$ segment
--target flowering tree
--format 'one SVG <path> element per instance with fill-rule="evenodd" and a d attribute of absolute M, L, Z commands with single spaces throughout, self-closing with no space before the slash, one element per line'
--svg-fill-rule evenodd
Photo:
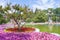
<path fill-rule="evenodd" d="M 25 19 L 29 17 L 27 16 L 30 10 L 27 6 L 23 7 L 17 4 L 16 4 L 12 6 L 10 5 L 12 4 L 7 4 L 7 7 L 6 5 L 4 9 L 3 9 L 5 14 L 7 17 L 8 18 L 14 20 L 14 21 L 17 25 L 19 30 L 20 30 L 22 20 L 25 21 L 23 20 L 27 20 Z"/>

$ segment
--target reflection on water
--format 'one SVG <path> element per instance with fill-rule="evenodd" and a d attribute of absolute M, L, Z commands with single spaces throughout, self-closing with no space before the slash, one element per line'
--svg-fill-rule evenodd
<path fill-rule="evenodd" d="M 51 25 L 50 23 L 49 25 L 47 24 L 42 25 L 42 26 L 44 30 L 43 31 L 51 33 L 56 33 L 60 34 L 60 24 L 55 23 Z"/>

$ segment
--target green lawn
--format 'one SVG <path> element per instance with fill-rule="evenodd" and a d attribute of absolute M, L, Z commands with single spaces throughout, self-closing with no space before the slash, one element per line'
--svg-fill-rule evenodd
<path fill-rule="evenodd" d="M 52 33 L 56 33 L 60 34 L 60 26 L 56 25 L 53 26 L 52 30 L 49 29 L 48 25 L 25 25 L 28 27 L 34 27 L 40 29 L 40 32 L 47 32 Z"/>

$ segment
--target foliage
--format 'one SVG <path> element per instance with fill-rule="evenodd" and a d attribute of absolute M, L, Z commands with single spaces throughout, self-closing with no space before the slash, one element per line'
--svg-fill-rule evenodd
<path fill-rule="evenodd" d="M 39 11 L 35 11 L 35 15 L 33 19 L 34 22 L 46 22 L 47 21 L 47 17 L 46 12 L 45 10 L 41 11 L 43 10 L 37 10 Z"/>
<path fill-rule="evenodd" d="M 0 7 L 0 24 L 3 24 L 8 22 L 9 20 L 8 18 L 7 20 L 4 14 L 4 11 L 1 5 Z"/>
<path fill-rule="evenodd" d="M 52 12 L 54 14 L 52 15 L 52 20 L 55 22 L 57 18 L 57 21 L 59 21 L 60 20 L 59 16 L 60 17 L 60 8 L 55 8 L 54 10 L 53 8 L 49 8 L 47 10 L 36 9 L 34 13 L 32 9 L 28 8 L 28 6 L 25 6 L 23 7 L 18 4 L 15 4 L 15 5 L 8 4 L 3 9 L 2 6 L 0 6 L 0 12 L 3 15 L 3 14 L 7 16 L 7 19 L 13 19 L 16 22 L 17 25 L 20 20 L 23 20 L 27 22 L 32 22 L 33 21 L 33 22 L 47 22 L 48 21 L 48 15 L 46 15 L 48 13 L 48 10 L 51 10 Z M 1 18 L 0 19 L 3 19 L 3 17 Z M 21 13 L 22 13 L 22 14 Z M 18 21 L 19 20 L 19 21 Z M 1 22 L 2 22 L 2 21 Z"/>

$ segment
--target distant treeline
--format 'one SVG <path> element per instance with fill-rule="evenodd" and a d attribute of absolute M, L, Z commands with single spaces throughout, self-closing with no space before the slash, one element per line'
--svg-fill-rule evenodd
<path fill-rule="evenodd" d="M 52 16 L 51 17 L 52 21 L 54 22 L 58 21 L 56 22 L 60 22 L 60 8 L 49 8 L 45 10 L 46 9 L 43 10 L 35 8 L 37 9 L 33 12 L 34 11 L 27 6 L 25 6 L 23 7 L 18 4 L 13 5 L 9 4 L 8 4 L 3 8 L 4 7 L 0 6 L 0 24 L 9 22 L 11 18 L 12 20 L 14 18 L 16 20 L 21 19 L 19 20 L 24 20 L 26 22 L 47 22 L 49 18 L 49 15 L 46 14 L 48 14 L 48 10 L 51 10 L 51 13 L 54 13 L 50 15 Z M 11 17 L 11 15 L 12 15 L 12 16 Z"/>

